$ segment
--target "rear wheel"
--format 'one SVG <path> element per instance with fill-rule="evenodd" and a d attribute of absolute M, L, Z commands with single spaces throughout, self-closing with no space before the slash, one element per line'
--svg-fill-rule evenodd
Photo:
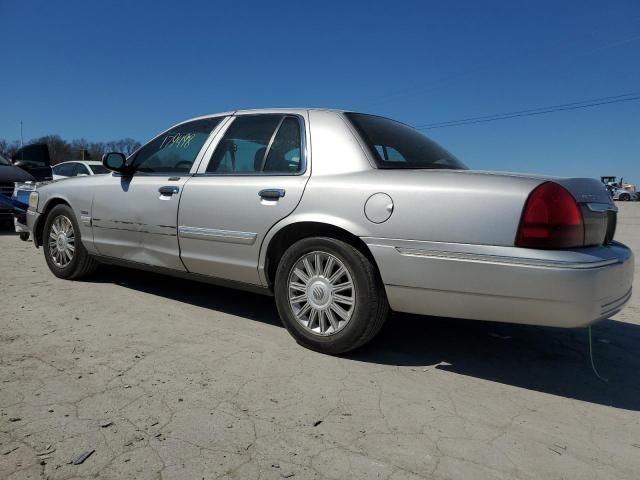
<path fill-rule="evenodd" d="M 65 279 L 76 279 L 90 274 L 96 269 L 98 262 L 90 256 L 82 244 L 80 231 L 73 210 L 67 205 L 62 204 L 54 207 L 47 216 L 43 233 L 43 247 L 46 261 L 49 268 L 55 276 Z"/>
<path fill-rule="evenodd" d="M 281 260 L 277 269 L 274 289 L 279 313 L 285 327 L 300 344 L 311 349 L 330 354 L 337 354 L 347 352 L 365 344 L 377 334 L 387 317 L 389 309 L 383 286 L 376 269 L 370 260 L 354 247 L 337 239 L 322 237 L 314 237 L 298 241 L 287 250 Z"/>

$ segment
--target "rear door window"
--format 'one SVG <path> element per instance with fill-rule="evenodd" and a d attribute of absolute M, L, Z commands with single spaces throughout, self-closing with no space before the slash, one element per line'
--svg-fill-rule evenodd
<path fill-rule="evenodd" d="M 220 174 L 255 174 L 266 173 L 293 174 L 298 173 L 302 170 L 301 153 L 301 138 L 300 123 L 297 117 L 288 115 L 270 114 L 250 115 L 236 117 L 220 141 L 209 162 L 206 172 Z"/>
<path fill-rule="evenodd" d="M 284 118 L 277 132 L 266 156 L 263 168 L 263 172 L 276 173 L 296 173 L 301 171 L 301 140 L 300 123 L 297 118 L 289 116 Z"/>

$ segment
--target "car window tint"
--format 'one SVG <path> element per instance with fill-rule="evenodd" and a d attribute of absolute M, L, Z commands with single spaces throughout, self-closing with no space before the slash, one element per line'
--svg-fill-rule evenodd
<path fill-rule="evenodd" d="M 383 145 L 373 145 L 378 153 L 383 159 L 384 161 L 393 162 L 395 161 L 400 162 L 406 162 L 405 158 L 402 154 L 392 147 L 388 147 Z"/>
<path fill-rule="evenodd" d="M 53 168 L 53 172 L 57 175 L 64 176 L 72 176 L 73 174 L 75 164 L 73 163 L 65 163 L 56 166 Z"/>
<path fill-rule="evenodd" d="M 111 172 L 103 165 L 93 164 L 88 166 L 92 171 L 93 173 L 97 175 L 102 174 L 107 174 Z"/>
<path fill-rule="evenodd" d="M 378 167 L 394 169 L 404 168 L 413 169 L 467 169 L 465 165 L 453 155 L 418 131 L 402 123 L 378 116 L 350 112 L 345 114 L 354 126 L 368 147 Z"/>
<path fill-rule="evenodd" d="M 282 118 L 282 115 L 264 115 L 239 116 L 235 118 L 216 148 L 207 167 L 207 173 L 248 173 L 257 172 L 261 170 L 267 148 L 274 133 Z"/>
<path fill-rule="evenodd" d="M 169 174 L 189 172 L 198 154 L 211 132 L 221 121 L 223 117 L 214 117 L 184 123 L 164 133 L 141 148 L 135 156 L 132 163 L 136 173 L 165 173 Z"/>
<path fill-rule="evenodd" d="M 74 167 L 73 174 L 71 175 L 75 176 L 80 175 L 82 174 L 87 175 L 90 174 L 85 165 L 80 163 L 76 163 Z"/>
<path fill-rule="evenodd" d="M 289 116 L 283 120 L 269 149 L 264 165 L 263 171 L 273 173 L 295 173 L 301 171 L 301 139 L 300 124 L 297 118 Z"/>

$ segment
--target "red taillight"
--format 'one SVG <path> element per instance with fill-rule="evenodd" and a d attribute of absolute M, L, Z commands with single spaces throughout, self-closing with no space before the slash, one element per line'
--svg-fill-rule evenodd
<path fill-rule="evenodd" d="M 572 195 L 560 185 L 552 182 L 545 182 L 532 191 L 525 205 L 516 239 L 516 246 L 521 247 L 543 249 L 554 249 L 580 247 L 584 245 L 584 224 L 580 209 Z"/>

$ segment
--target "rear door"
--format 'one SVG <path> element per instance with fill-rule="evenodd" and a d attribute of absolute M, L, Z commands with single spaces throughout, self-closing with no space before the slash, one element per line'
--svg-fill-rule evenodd
<path fill-rule="evenodd" d="M 134 169 L 133 175 L 127 176 L 116 174 L 101 177 L 96 183 L 92 212 L 92 223 L 94 244 L 100 255 L 171 269 L 184 270 L 179 254 L 177 234 L 177 223 L 178 207 L 185 183 L 190 176 L 195 161 L 200 158 L 213 130 L 221 123 L 224 117 L 212 117 L 183 123 L 163 133 L 143 147 L 129 159 Z"/>
<path fill-rule="evenodd" d="M 277 222 L 291 213 L 299 203 L 309 176 L 306 147 L 308 135 L 306 127 L 308 120 L 306 115 L 267 113 L 237 115 L 217 136 L 206 153 L 198 172 L 186 184 L 181 200 L 178 220 L 181 257 L 188 271 L 215 277 L 250 284 L 260 284 L 257 267 L 260 248 L 265 234 Z"/>

